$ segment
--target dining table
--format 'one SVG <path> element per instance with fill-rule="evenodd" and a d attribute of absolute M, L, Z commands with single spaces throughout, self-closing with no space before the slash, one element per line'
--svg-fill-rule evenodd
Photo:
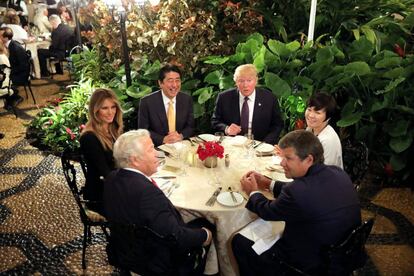
<path fill-rule="evenodd" d="M 173 183 L 166 193 L 170 200 L 182 215 L 185 221 L 200 217 L 206 218 L 216 226 L 216 231 L 213 243 L 208 254 L 205 274 L 211 274 L 218 273 L 231 276 L 239 274 L 231 250 L 230 241 L 232 236 L 248 224 L 257 219 L 257 215 L 246 209 L 245 205 L 249 196 L 242 191 L 240 181 L 241 177 L 249 171 L 254 170 L 276 180 L 288 182 L 292 180 L 285 177 L 279 158 L 273 154 L 273 146 L 257 141 L 247 141 L 244 136 L 228 137 L 218 137 L 209 134 L 173 144 L 160 146 L 161 150 L 167 153 L 164 163 L 153 177 L 165 180 L 171 179 Z M 228 158 L 218 158 L 217 166 L 212 168 L 206 167 L 196 154 L 198 146 L 207 140 L 212 141 L 220 141 L 224 149 L 224 155 Z M 217 196 L 211 206 L 206 203 L 218 190 Z M 272 198 L 272 194 L 267 191 L 263 192 L 267 197 Z M 236 200 L 232 198 L 230 191 L 236 196 Z M 283 224 L 284 229 L 284 222 L 274 222 Z"/>
<path fill-rule="evenodd" d="M 25 41 L 25 48 L 26 50 L 30 50 L 32 59 L 33 61 L 33 71 L 35 78 L 40 79 L 41 77 L 41 73 L 39 61 L 37 51 L 39 49 L 48 49 L 51 44 L 50 35 L 49 36 L 45 35 L 45 36 L 34 37 L 27 41 Z"/>

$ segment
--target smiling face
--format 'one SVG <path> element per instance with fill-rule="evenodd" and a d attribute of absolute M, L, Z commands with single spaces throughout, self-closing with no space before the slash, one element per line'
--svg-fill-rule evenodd
<path fill-rule="evenodd" d="M 305 176 L 309 168 L 313 163 L 313 159 L 312 155 L 308 155 L 304 160 L 301 160 L 293 147 L 288 147 L 284 149 L 281 149 L 281 155 L 282 159 L 281 164 L 284 170 L 286 178 L 297 178 Z"/>
<path fill-rule="evenodd" d="M 117 106 L 115 102 L 111 99 L 107 98 L 102 103 L 102 104 L 98 110 L 97 115 L 98 119 L 103 123 L 101 124 L 107 125 L 111 124 L 113 121 L 117 111 Z"/>
<path fill-rule="evenodd" d="M 176 72 L 172 71 L 166 73 L 164 79 L 158 81 L 160 87 L 165 95 L 170 99 L 174 98 L 179 92 L 181 88 L 181 81 L 180 74 Z"/>
<path fill-rule="evenodd" d="M 305 113 L 305 117 L 308 128 L 309 127 L 316 130 L 320 130 L 324 128 L 327 124 L 328 122 L 326 119 L 326 112 L 324 108 L 316 111 L 315 107 L 311 106 L 306 109 Z"/>

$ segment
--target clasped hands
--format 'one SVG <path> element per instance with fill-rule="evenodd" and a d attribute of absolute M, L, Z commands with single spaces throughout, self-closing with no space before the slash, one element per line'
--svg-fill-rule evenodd
<path fill-rule="evenodd" d="M 244 175 L 241 179 L 240 181 L 241 185 L 243 191 L 248 195 L 252 192 L 260 190 L 269 190 L 270 185 L 272 180 L 263 175 L 257 172 L 253 171 L 250 171 Z"/>
<path fill-rule="evenodd" d="M 172 131 L 174 132 L 169 132 L 163 139 L 163 143 L 166 144 L 170 144 L 181 141 L 183 140 L 183 136 L 179 133 L 176 131 Z"/>

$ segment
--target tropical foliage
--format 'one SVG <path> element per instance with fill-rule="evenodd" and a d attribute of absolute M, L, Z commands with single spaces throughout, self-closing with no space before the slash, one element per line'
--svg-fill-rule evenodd
<path fill-rule="evenodd" d="M 413 36 L 414 17 L 412 0 L 397 1 L 393 0 L 321 1 L 318 5 L 316 28 L 317 37 L 314 43 L 305 43 L 310 1 L 294 0 L 277 3 L 269 0 L 253 1 L 213 1 L 177 0 L 164 1 L 157 7 L 131 5 L 132 1 L 126 0 L 126 8 L 128 16 L 127 29 L 133 72 L 133 83 L 127 89 L 121 59 L 119 25 L 116 12 L 110 10 L 100 1 L 93 1 L 81 11 L 94 27 L 94 31 L 87 34 L 93 41 L 94 49 L 73 56 L 78 76 L 93 80 L 93 85 L 112 87 L 125 104 L 127 126 L 133 128 L 139 99 L 155 89 L 158 70 L 164 62 L 172 62 L 182 66 L 184 74 L 182 89 L 194 97 L 194 109 L 199 131 L 209 131 L 209 123 L 217 93 L 233 86 L 232 74 L 236 66 L 245 63 L 254 63 L 260 72 L 259 85 L 268 88 L 278 97 L 287 131 L 301 125 L 307 98 L 316 91 L 321 90 L 335 95 L 341 111 L 337 123 L 342 132 L 354 139 L 365 141 L 369 146 L 372 159 L 397 172 L 399 177 L 406 178 L 413 161 L 413 120 L 414 114 L 413 77 L 414 73 Z M 32 123 L 41 131 L 45 131 L 45 121 L 38 118 Z M 40 116 L 51 116 L 52 112 L 44 110 Z M 52 137 L 53 127 L 49 132 L 43 137 Z"/>

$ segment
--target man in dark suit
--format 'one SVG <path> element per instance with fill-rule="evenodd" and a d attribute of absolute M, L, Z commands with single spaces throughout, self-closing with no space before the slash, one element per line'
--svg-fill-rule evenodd
<path fill-rule="evenodd" d="M 245 208 L 255 213 L 261 218 L 269 221 L 285 221 L 286 223 L 283 235 L 271 248 L 260 255 L 256 254 L 252 249 L 253 242 L 237 233 L 232 242 L 233 251 L 239 265 L 241 275 L 276 275 L 279 271 L 279 260 L 282 260 L 293 266 L 310 273 L 317 272 L 322 262 L 321 255 L 323 247 L 343 241 L 352 229 L 361 224 L 361 216 L 358 196 L 348 175 L 341 169 L 335 166 L 327 166 L 323 164 L 323 148 L 317 137 L 310 132 L 303 130 L 297 130 L 289 133 L 280 140 L 279 145 L 281 149 L 282 163 L 286 176 L 295 180 L 285 184 L 273 181 L 255 172 L 250 172 L 241 178 L 242 189 L 250 196 Z M 275 194 L 276 200 L 268 200 L 259 190 L 270 189 Z"/>
<path fill-rule="evenodd" d="M 74 31 L 68 26 L 62 23 L 60 18 L 57 14 L 53 14 L 49 17 L 49 21 L 52 27 L 51 40 L 51 44 L 49 49 L 38 49 L 38 55 L 41 72 L 41 77 L 47 77 L 51 75 L 47 68 L 47 59 L 51 57 L 55 57 L 59 59 L 64 59 L 66 55 L 66 51 L 70 51 L 70 50 L 74 45 Z M 63 70 L 58 62 L 56 65 L 56 74 L 62 74 Z"/>
<path fill-rule="evenodd" d="M 187 224 L 183 222 L 182 217 L 169 200 L 150 177 L 153 173 L 157 172 L 158 161 L 154 147 L 148 131 L 144 129 L 140 129 L 124 133 L 115 141 L 113 152 L 115 160 L 121 169 L 113 172 L 106 178 L 104 186 L 104 206 L 106 215 L 109 222 L 114 222 L 144 226 L 163 236 L 170 236 L 175 238 L 177 243 L 176 248 L 170 249 L 166 246 L 154 246 L 147 250 L 136 244 L 134 250 L 139 253 L 146 254 L 147 262 L 135 271 L 140 274 L 144 271 L 148 273 L 142 275 L 169 275 L 166 271 L 171 271 L 173 266 L 177 266 L 180 272 L 194 269 L 194 265 L 183 264 L 177 256 L 203 246 L 207 246 L 211 243 L 213 226 L 204 219 L 197 219 Z M 128 242 L 119 237 L 113 237 L 117 241 L 114 245 L 116 254 L 122 254 L 123 243 Z M 133 263 L 141 260 L 127 260 L 120 258 L 126 267 L 136 267 Z M 205 257 L 197 268 L 197 275 L 203 273 L 205 262 Z"/>
<path fill-rule="evenodd" d="M 30 66 L 26 52 L 20 43 L 13 40 L 13 32 L 9 27 L 5 27 L 1 29 L 2 34 L 1 37 L 3 42 L 8 49 L 9 53 L 9 58 L 11 70 L 10 76 L 12 83 L 18 85 L 22 83 L 27 81 L 30 71 Z"/>
<path fill-rule="evenodd" d="M 13 40 L 13 31 L 8 27 L 2 27 L 0 30 L 0 37 L 9 52 L 9 59 L 11 70 L 10 77 L 12 84 L 17 86 L 22 85 L 27 82 L 30 72 L 30 68 L 29 59 L 24 49 L 21 44 Z M 23 99 L 18 94 L 17 90 L 13 85 L 13 90 L 14 92 L 10 99 L 13 103 L 9 104 L 16 104 L 20 103 Z"/>
<path fill-rule="evenodd" d="M 234 80 L 237 87 L 223 92 L 219 94 L 216 102 L 216 106 L 211 120 L 212 128 L 216 131 L 221 131 L 228 135 L 242 135 L 247 134 L 250 130 L 256 140 L 263 141 L 272 144 L 276 144 L 283 126 L 283 122 L 280 115 L 279 106 L 276 98 L 270 91 L 260 88 L 256 88 L 257 80 L 257 70 L 253 64 L 246 64 L 237 67 L 234 76 Z"/>
<path fill-rule="evenodd" d="M 167 143 L 174 143 L 190 137 L 194 134 L 194 127 L 193 104 L 191 96 L 184 93 L 180 92 L 181 86 L 181 72 L 177 66 L 169 64 L 160 69 L 158 83 L 161 89 L 141 99 L 138 113 L 138 128 L 143 128 L 150 131 L 152 140 L 156 146 Z"/>

